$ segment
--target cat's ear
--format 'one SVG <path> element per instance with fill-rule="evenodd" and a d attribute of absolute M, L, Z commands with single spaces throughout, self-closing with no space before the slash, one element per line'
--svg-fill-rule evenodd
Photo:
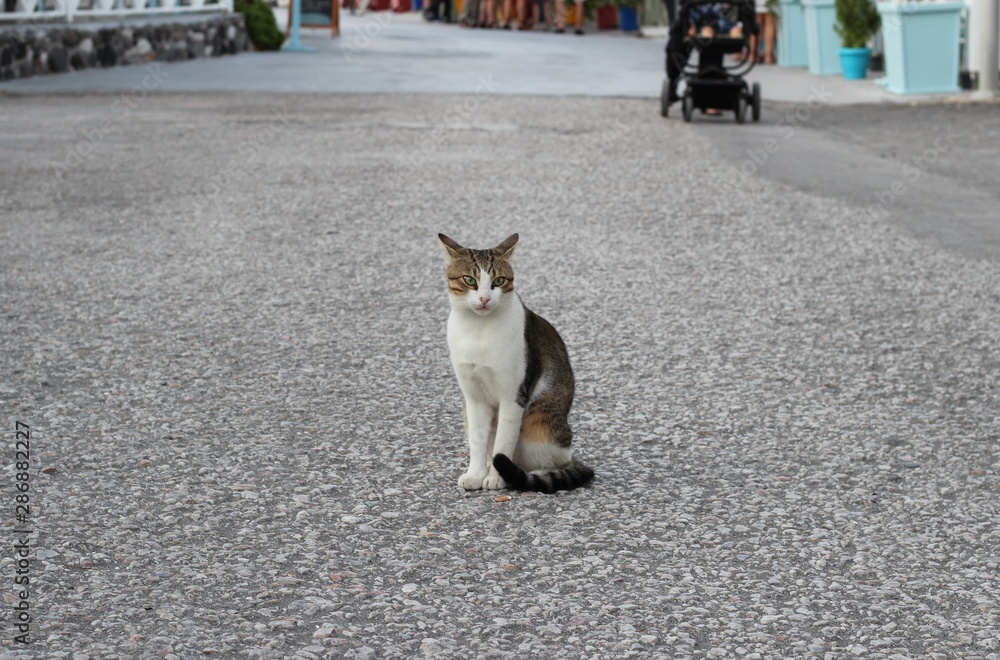
<path fill-rule="evenodd" d="M 500 253 L 504 259 L 510 259 L 519 240 L 519 234 L 514 233 L 493 249 Z"/>
<path fill-rule="evenodd" d="M 441 247 L 451 258 L 456 259 L 460 257 L 464 248 L 454 240 L 448 237 L 443 234 L 439 233 L 438 236 Z"/>

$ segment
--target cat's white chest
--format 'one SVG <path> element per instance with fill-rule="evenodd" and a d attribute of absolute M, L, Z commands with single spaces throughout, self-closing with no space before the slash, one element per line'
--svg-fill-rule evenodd
<path fill-rule="evenodd" d="M 448 321 L 448 341 L 452 363 L 463 391 L 466 395 L 487 402 L 496 407 L 501 400 L 513 400 L 524 376 L 526 357 L 524 335 L 524 310 L 519 300 L 512 305 L 487 317 L 477 317 L 463 310 L 453 308 Z"/>

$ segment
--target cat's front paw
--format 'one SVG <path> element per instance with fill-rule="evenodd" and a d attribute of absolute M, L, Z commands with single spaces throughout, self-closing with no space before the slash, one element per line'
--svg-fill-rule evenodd
<path fill-rule="evenodd" d="M 478 490 L 482 488 L 485 475 L 469 471 L 461 476 L 458 481 L 458 485 L 466 490 Z"/>
<path fill-rule="evenodd" d="M 482 488 L 488 490 L 506 489 L 506 482 L 494 469 L 490 474 L 486 476 L 482 483 Z"/>

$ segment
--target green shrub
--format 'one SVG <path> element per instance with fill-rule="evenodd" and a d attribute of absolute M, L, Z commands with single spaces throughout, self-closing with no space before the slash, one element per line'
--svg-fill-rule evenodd
<path fill-rule="evenodd" d="M 881 26 L 881 18 L 872 0 L 835 0 L 835 8 L 836 16 L 834 29 L 841 38 L 844 48 L 864 48 Z"/>
<path fill-rule="evenodd" d="M 237 0 L 234 5 L 235 10 L 244 14 L 248 35 L 255 48 L 262 51 L 272 51 L 280 49 L 285 39 L 285 35 L 278 28 L 272 8 L 263 0 Z"/>

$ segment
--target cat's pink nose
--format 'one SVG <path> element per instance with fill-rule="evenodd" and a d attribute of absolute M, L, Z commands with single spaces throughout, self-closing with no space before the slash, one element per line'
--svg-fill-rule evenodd
<path fill-rule="evenodd" d="M 479 300 L 484 307 L 490 300 L 492 298 L 488 295 L 484 295 L 486 296 L 479 296 Z"/>

